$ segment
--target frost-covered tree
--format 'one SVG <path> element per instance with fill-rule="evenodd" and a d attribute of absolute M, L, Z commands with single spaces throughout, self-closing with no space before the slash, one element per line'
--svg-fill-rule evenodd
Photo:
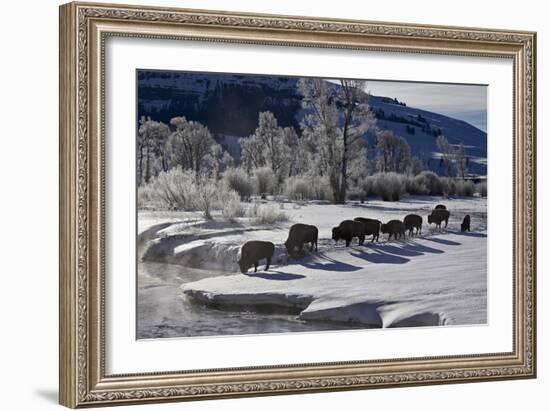
<path fill-rule="evenodd" d="M 463 180 L 467 174 L 468 170 L 468 163 L 465 151 L 465 147 L 463 143 L 460 143 L 460 144 L 456 151 L 455 152 L 455 159 L 459 175 Z"/>
<path fill-rule="evenodd" d="M 439 135 L 436 140 L 437 146 L 441 154 L 441 160 L 446 170 L 446 175 L 449 177 L 455 177 L 455 163 L 454 165 L 455 157 L 455 153 L 452 145 L 448 142 L 447 138 L 442 135 Z"/>
<path fill-rule="evenodd" d="M 368 96 L 365 91 L 365 82 L 356 80 L 340 80 L 339 86 L 330 87 L 326 81 L 319 79 L 300 79 L 298 86 L 303 98 L 303 105 L 311 114 L 306 115 L 302 123 L 304 138 L 309 141 L 309 148 L 313 149 L 314 169 L 323 175 L 327 175 L 333 192 L 335 203 L 344 203 L 346 198 L 350 175 L 350 170 L 358 168 L 352 165 L 356 161 L 366 161 L 366 146 L 363 137 L 366 132 L 375 125 L 375 118 L 368 105 Z"/>
<path fill-rule="evenodd" d="M 184 117 L 175 117 L 170 122 L 173 127 L 175 127 L 175 131 L 171 133 L 166 144 L 166 149 L 171 159 L 172 165 L 179 165 L 184 169 L 191 169 L 198 175 L 205 164 L 208 155 L 212 155 L 212 150 L 217 144 L 210 134 L 209 129 L 198 122 L 193 121 L 189 121 Z"/>
<path fill-rule="evenodd" d="M 241 147 L 241 159 L 244 165 L 249 171 L 256 168 L 269 167 L 277 178 L 278 184 L 287 177 L 293 159 L 291 147 L 287 144 L 297 138 L 293 129 L 279 127 L 277 120 L 271 112 L 267 111 L 259 113 L 258 125 L 253 135 L 245 139 L 240 139 Z"/>
<path fill-rule="evenodd" d="M 390 172 L 405 173 L 410 169 L 411 163 L 411 151 L 408 142 L 402 137 L 395 134 L 389 130 L 384 130 L 377 132 L 375 148 L 376 148 L 376 160 L 377 170 L 380 172 Z"/>
<path fill-rule="evenodd" d="M 137 174 L 138 184 L 149 182 L 153 174 L 152 168 L 155 157 L 159 157 L 162 165 L 163 171 L 167 170 L 166 161 L 163 148 L 166 139 L 170 131 L 168 126 L 161 122 L 154 121 L 149 118 L 142 118 L 139 123 L 137 142 Z"/>

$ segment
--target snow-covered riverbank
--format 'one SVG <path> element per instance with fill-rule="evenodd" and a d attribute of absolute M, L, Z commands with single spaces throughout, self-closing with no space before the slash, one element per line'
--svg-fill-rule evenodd
<path fill-rule="evenodd" d="M 481 232 L 467 234 L 447 233 L 429 236 L 406 242 L 395 242 L 348 248 L 338 247 L 333 250 L 312 255 L 296 263 L 273 268 L 266 272 L 210 278 L 187 284 L 181 288 L 185 294 L 206 304 L 217 307 L 253 306 L 294 307 L 300 309 L 299 318 L 306 320 L 325 320 L 341 322 L 357 322 L 373 327 L 385 327 L 456 324 L 482 324 L 486 322 L 486 234 Z"/>
<path fill-rule="evenodd" d="M 169 285 L 181 289 L 184 300 L 231 313 L 256 311 L 293 314 L 302 322 L 332 322 L 340 328 L 344 323 L 352 326 L 381 327 L 482 324 L 487 320 L 486 239 L 486 198 L 453 199 L 411 197 L 395 203 L 375 201 L 342 205 L 285 203 L 281 209 L 289 216 L 289 221 L 272 225 L 255 225 L 245 218 L 229 222 L 219 217 L 207 222 L 197 213 L 173 212 L 141 212 L 139 218 L 139 242 L 143 261 L 157 263 L 179 267 L 183 273 L 193 267 L 212 274 Z M 385 221 L 396 218 L 401 219 L 411 212 L 424 217 L 423 236 L 403 241 L 387 241 L 384 235 L 379 243 L 345 248 L 342 243 L 335 246 L 330 238 L 331 228 L 343 220 L 360 216 L 375 218 Z M 266 272 L 238 274 L 237 258 L 240 247 L 244 242 L 255 239 L 273 241 L 276 246 L 274 265 Z M 290 226 L 297 222 L 317 225 L 320 237 L 319 251 L 297 261 L 287 258 L 283 245 Z M 447 230 L 440 231 L 428 226 L 426 216 L 437 203 L 445 203 L 452 212 Z M 151 289 L 139 287 L 141 280 L 138 273 L 138 303 L 148 301 L 147 315 L 143 317 L 143 324 L 153 322 L 156 300 L 147 297 Z M 471 214 L 473 232 L 461 234 L 459 228 L 464 214 Z M 163 321 L 168 324 L 171 320 L 163 313 Z M 238 334 L 240 330 L 232 330 L 227 334 Z"/>

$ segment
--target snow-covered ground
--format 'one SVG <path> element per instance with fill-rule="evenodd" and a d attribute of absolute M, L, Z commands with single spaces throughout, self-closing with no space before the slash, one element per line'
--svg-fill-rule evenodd
<path fill-rule="evenodd" d="M 212 271 L 212 275 L 203 278 L 195 276 L 191 281 L 172 282 L 170 288 L 180 286 L 186 301 L 197 301 L 213 309 L 244 310 L 269 308 L 272 312 L 294 312 L 299 320 L 307 322 L 320 321 L 379 327 L 466 324 L 481 324 L 487 321 L 486 284 L 486 198 L 447 199 L 426 197 L 407 197 L 399 202 L 372 201 L 342 205 L 284 203 L 276 206 L 288 215 L 289 221 L 268 226 L 255 225 L 246 217 L 232 223 L 219 218 L 206 222 L 199 213 L 181 212 L 140 212 L 138 220 L 139 242 L 143 261 Z M 411 212 L 424 217 L 423 235 L 406 241 L 387 241 L 384 234 L 380 242 L 347 248 L 341 243 L 335 246 L 331 239 L 331 228 L 343 220 L 361 216 L 383 220 L 401 219 Z M 245 242 L 253 239 L 273 241 L 276 245 L 276 255 L 270 271 L 249 272 L 247 276 L 239 273 L 237 263 L 240 246 Z M 289 227 L 296 222 L 316 225 L 319 229 L 319 251 L 296 261 L 288 259 L 282 245 L 286 239 Z M 439 231 L 427 225 L 427 214 L 438 203 L 446 204 L 451 213 L 448 229 Z M 138 279 L 138 309 L 141 300 L 149 303 L 147 312 L 154 311 L 154 301 L 147 297 L 148 288 L 139 286 L 147 280 L 140 275 Z M 460 233 L 460 223 L 465 214 L 471 214 L 472 233 Z"/>

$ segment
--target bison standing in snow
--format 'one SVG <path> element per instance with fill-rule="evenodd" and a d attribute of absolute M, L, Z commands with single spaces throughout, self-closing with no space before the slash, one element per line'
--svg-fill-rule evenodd
<path fill-rule="evenodd" d="M 357 237 L 359 245 L 363 244 L 365 237 L 365 228 L 363 223 L 356 221 L 350 220 L 346 220 L 341 222 L 339 226 L 332 229 L 332 239 L 338 242 L 338 240 L 342 239 L 346 241 L 346 247 L 350 247 L 349 246 L 351 242 L 354 237 Z"/>
<path fill-rule="evenodd" d="M 466 215 L 463 220 L 461 224 L 461 232 L 465 232 L 466 231 L 470 232 L 470 215 Z"/>
<path fill-rule="evenodd" d="M 248 241 L 241 247 L 241 257 L 238 262 L 240 269 L 243 274 L 246 274 L 248 270 L 251 266 L 254 266 L 254 272 L 257 272 L 258 265 L 260 260 L 266 259 L 266 265 L 265 270 L 268 271 L 274 252 L 274 245 L 272 242 L 264 241 Z"/>
<path fill-rule="evenodd" d="M 435 223 L 436 227 L 437 227 L 441 228 L 441 224 L 444 220 L 445 222 L 445 228 L 447 227 L 449 218 L 450 217 L 450 213 L 448 210 L 444 209 L 434 209 L 430 215 L 428 217 L 428 223 L 430 224 Z"/>
<path fill-rule="evenodd" d="M 353 220 L 363 223 L 363 224 L 365 228 L 365 235 L 371 235 L 373 236 L 371 242 L 378 241 L 380 232 L 381 221 L 374 219 L 359 217 L 358 217 Z"/>
<path fill-rule="evenodd" d="M 298 223 L 291 226 L 288 237 L 285 243 L 286 250 L 291 257 L 295 258 L 300 255 L 303 250 L 304 243 L 311 243 L 310 251 L 313 251 L 314 245 L 317 252 L 318 238 L 318 231 L 317 227 L 313 225 L 302 224 Z"/>
<path fill-rule="evenodd" d="M 413 236 L 413 230 L 416 229 L 416 234 L 421 234 L 421 232 L 423 220 L 421 216 L 413 214 L 409 214 L 404 218 L 403 222 L 405 226 L 405 229 L 409 231 L 409 236 Z"/>
<path fill-rule="evenodd" d="M 381 232 L 385 234 L 389 234 L 388 239 L 389 241 L 393 235 L 396 240 L 400 238 L 405 236 L 405 226 L 403 222 L 399 220 L 392 220 L 387 223 L 381 225 Z"/>

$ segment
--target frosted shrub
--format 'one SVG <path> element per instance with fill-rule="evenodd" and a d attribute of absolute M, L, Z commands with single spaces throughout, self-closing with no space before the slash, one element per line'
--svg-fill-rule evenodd
<path fill-rule="evenodd" d="M 276 177 L 274 173 L 271 168 L 267 167 L 263 167 L 255 170 L 254 173 L 254 180 L 256 191 L 256 193 L 264 198 L 269 194 L 273 194 L 276 184 Z"/>
<path fill-rule="evenodd" d="M 475 192 L 476 192 L 482 197 L 487 197 L 487 182 L 480 182 L 475 185 Z"/>
<path fill-rule="evenodd" d="M 249 176 L 244 170 L 237 168 L 227 169 L 224 173 L 223 178 L 228 188 L 232 189 L 239 194 L 241 200 L 247 200 L 252 194 L 254 190 L 254 187 Z"/>
<path fill-rule="evenodd" d="M 373 196 L 377 194 L 375 193 L 374 189 L 375 177 L 373 176 L 368 176 L 364 178 L 363 178 L 358 184 L 361 189 L 364 193 L 365 197 Z"/>
<path fill-rule="evenodd" d="M 431 195 L 443 195 L 443 187 L 440 178 L 434 173 L 430 171 L 424 171 L 414 177 L 417 185 L 418 183 L 418 187 L 424 187 L 424 194 Z"/>
<path fill-rule="evenodd" d="M 474 195 L 475 190 L 475 186 L 473 182 L 472 181 L 458 180 L 456 182 L 456 196 L 470 197 Z"/>
<path fill-rule="evenodd" d="M 151 184 L 147 184 L 138 187 L 137 192 L 137 201 L 138 209 L 154 209 L 159 208 L 159 204 L 156 204 L 156 199 L 155 195 L 154 190 Z"/>
<path fill-rule="evenodd" d="M 378 173 L 374 175 L 375 180 L 374 183 L 374 189 L 375 193 L 379 196 L 385 201 L 399 201 L 405 189 L 405 177 L 400 174 L 392 172 L 387 173 Z"/>
<path fill-rule="evenodd" d="M 405 190 L 408 194 L 413 195 L 425 195 L 429 193 L 428 189 L 420 178 L 416 178 L 419 176 L 405 176 Z"/>
<path fill-rule="evenodd" d="M 322 177 L 316 176 L 305 180 L 309 183 L 309 198 L 315 200 L 319 200 L 332 201 L 334 197 L 332 188 L 327 177 Z"/>
<path fill-rule="evenodd" d="M 441 190 L 442 195 L 446 197 L 452 196 L 456 195 L 456 191 L 457 189 L 455 180 L 451 178 L 447 177 L 439 177 L 439 182 Z"/>
<path fill-rule="evenodd" d="M 249 209 L 249 214 L 255 224 L 274 224 L 278 222 L 283 222 L 288 220 L 288 216 L 282 211 L 273 205 L 264 205 L 254 204 L 254 206 Z"/>
<path fill-rule="evenodd" d="M 197 210 L 196 197 L 196 186 L 194 173 L 190 171 L 183 171 L 179 166 L 166 172 L 162 172 L 148 183 L 138 189 L 138 203 L 141 208 L 147 203 L 151 206 L 157 208 L 175 208 L 188 211 Z"/>
<path fill-rule="evenodd" d="M 220 205 L 221 205 L 222 215 L 225 219 L 232 221 L 237 218 L 244 217 L 246 214 L 246 208 L 240 200 L 239 196 L 236 192 L 231 190 L 229 194 Z"/>
<path fill-rule="evenodd" d="M 289 177 L 285 182 L 284 189 L 284 193 L 288 199 L 295 201 L 305 200 L 310 198 L 309 185 L 308 181 L 304 178 L 300 177 Z"/>

